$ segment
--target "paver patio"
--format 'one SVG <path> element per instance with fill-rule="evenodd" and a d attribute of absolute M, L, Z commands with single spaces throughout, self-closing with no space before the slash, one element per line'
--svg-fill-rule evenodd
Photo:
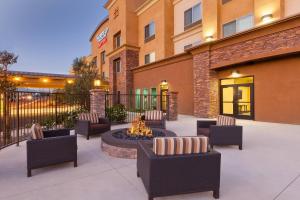
<path fill-rule="evenodd" d="M 83 136 L 78 136 L 78 168 L 73 168 L 73 163 L 68 163 L 51 167 L 33 170 L 33 177 L 26 178 L 26 145 L 23 141 L 19 147 L 12 146 L 0 151 L 0 199 L 11 200 L 38 200 L 75 199 L 132 200 L 147 200 L 147 194 L 140 179 L 136 177 L 136 161 L 109 157 L 100 150 L 100 137 L 92 137 L 88 142 Z M 238 120 L 238 124 L 244 125 L 244 151 L 239 151 L 237 147 L 216 147 L 216 150 L 220 151 L 222 155 L 220 199 L 227 200 L 295 200 L 300 199 L 300 126 Z M 167 122 L 167 128 L 175 132 L 179 135 L 196 135 L 196 122 L 197 118 L 181 115 L 177 122 Z M 181 199 L 192 200 L 213 199 L 211 192 L 156 198 L 164 200 L 177 200 Z M 113 129 L 121 127 L 114 126 Z"/>

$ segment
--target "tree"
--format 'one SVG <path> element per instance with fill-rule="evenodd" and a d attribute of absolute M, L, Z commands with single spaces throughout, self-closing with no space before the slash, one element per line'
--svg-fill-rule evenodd
<path fill-rule="evenodd" d="M 87 63 L 85 57 L 80 57 L 82 58 L 75 58 L 73 62 L 72 69 L 76 77 L 76 78 L 73 84 L 66 84 L 65 88 L 66 98 L 70 103 L 74 103 L 82 105 L 86 110 L 90 110 L 89 104 L 90 106 L 90 90 L 93 89 L 93 83 L 95 79 L 96 79 L 98 75 L 97 72 L 97 68 L 95 62 Z"/>
<path fill-rule="evenodd" d="M 10 111 L 9 104 L 10 93 L 15 90 L 17 85 L 9 80 L 7 76 L 8 67 L 13 64 L 17 63 L 18 56 L 14 56 L 16 55 L 14 53 L 10 53 L 6 51 L 0 51 L 0 72 L 3 78 L 0 79 L 0 94 L 2 98 L 3 96 L 3 109 L 4 127 L 4 131 L 3 129 L 4 135 L 4 144 L 8 144 L 11 138 L 10 131 L 10 120 L 9 116 Z"/>

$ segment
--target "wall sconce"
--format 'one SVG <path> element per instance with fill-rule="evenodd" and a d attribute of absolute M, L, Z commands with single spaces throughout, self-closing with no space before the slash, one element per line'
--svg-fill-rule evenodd
<path fill-rule="evenodd" d="M 21 81 L 21 77 L 14 77 L 14 79 L 13 80 L 17 82 L 20 81 Z"/>
<path fill-rule="evenodd" d="M 238 72 L 240 71 L 234 70 L 233 70 L 231 74 L 231 77 L 234 78 L 238 78 L 242 75 Z"/>
<path fill-rule="evenodd" d="M 100 87 L 101 85 L 101 80 L 94 80 L 94 86 L 96 87 Z"/>
<path fill-rule="evenodd" d="M 273 22 L 273 14 L 265 14 L 267 15 L 263 15 L 261 18 L 261 19 L 263 23 L 263 24 L 270 23 L 272 20 Z"/>
<path fill-rule="evenodd" d="M 164 90 L 168 90 L 168 86 L 169 88 L 167 80 L 162 80 L 160 86 L 161 89 Z"/>
<path fill-rule="evenodd" d="M 205 39 L 207 42 L 213 41 L 214 39 L 214 38 L 211 34 L 210 36 L 206 36 Z"/>

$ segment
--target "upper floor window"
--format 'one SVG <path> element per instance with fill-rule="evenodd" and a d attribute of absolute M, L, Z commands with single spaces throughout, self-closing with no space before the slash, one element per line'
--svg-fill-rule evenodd
<path fill-rule="evenodd" d="M 200 23 L 201 17 L 201 4 L 198 4 L 189 9 L 184 12 L 184 26 L 185 30 L 198 23 L 199 21 Z"/>
<path fill-rule="evenodd" d="M 118 33 L 114 35 L 114 49 L 115 49 L 121 46 L 121 32 L 118 32 Z"/>
<path fill-rule="evenodd" d="M 152 53 L 145 55 L 145 64 L 149 64 L 150 63 L 155 62 L 155 52 L 152 52 Z"/>
<path fill-rule="evenodd" d="M 105 56 L 105 51 L 102 51 L 101 54 L 101 64 L 105 64 L 105 60 L 106 54 Z"/>
<path fill-rule="evenodd" d="M 253 27 L 254 25 L 253 15 L 252 14 L 250 15 L 244 16 L 236 20 L 234 20 L 230 22 L 223 25 L 223 37 L 227 37 L 235 34 L 239 32 L 241 32 L 249 29 Z"/>
<path fill-rule="evenodd" d="M 149 23 L 149 24 L 145 26 L 145 42 L 151 41 L 150 40 L 155 38 L 155 24 L 156 23 L 153 22 Z"/>

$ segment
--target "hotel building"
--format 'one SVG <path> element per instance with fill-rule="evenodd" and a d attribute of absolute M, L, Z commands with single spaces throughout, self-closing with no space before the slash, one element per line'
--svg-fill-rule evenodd
<path fill-rule="evenodd" d="M 159 94 L 161 90 L 160 84 L 162 80 L 166 80 L 168 84 L 168 91 L 178 91 L 178 109 L 180 114 L 186 114 L 201 117 L 214 117 L 219 114 L 231 115 L 238 118 L 274 122 L 291 123 L 300 124 L 300 56 L 300 5 L 298 0 L 243 0 L 242 4 L 240 0 L 108 0 L 104 7 L 108 10 L 108 16 L 99 25 L 90 38 L 92 53 L 101 74 L 109 79 L 111 93 L 130 94 Z"/>

